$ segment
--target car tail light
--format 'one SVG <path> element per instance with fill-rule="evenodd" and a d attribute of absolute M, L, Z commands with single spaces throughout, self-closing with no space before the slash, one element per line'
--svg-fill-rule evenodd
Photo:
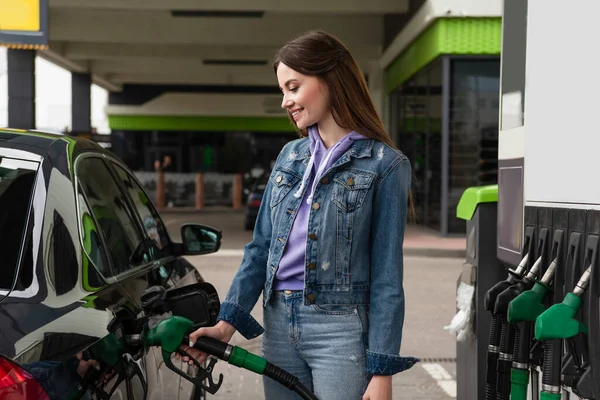
<path fill-rule="evenodd" d="M 14 363 L 4 358 L 0 357 L 0 399 L 9 400 L 49 400 L 48 396 L 38 382 L 26 371 Z"/>
<path fill-rule="evenodd" d="M 249 202 L 249 206 L 254 207 L 260 207 L 261 201 L 262 200 L 258 199 L 256 200 L 252 200 Z"/>

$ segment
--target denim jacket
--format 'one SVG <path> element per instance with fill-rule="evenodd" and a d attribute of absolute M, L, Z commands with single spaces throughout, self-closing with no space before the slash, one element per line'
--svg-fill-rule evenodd
<path fill-rule="evenodd" d="M 323 175 L 315 189 L 309 220 L 306 254 L 304 305 L 347 307 L 364 306 L 367 310 L 368 336 L 365 340 L 367 373 L 377 375 L 391 375 L 407 369 L 420 360 L 399 356 L 404 316 L 403 265 L 403 243 L 407 214 L 407 202 L 411 179 L 411 164 L 405 155 L 381 142 L 369 139 L 356 141 Z M 218 319 L 231 323 L 247 340 L 259 336 L 264 330 L 250 314 L 262 291 L 264 307 L 271 298 L 275 275 L 302 197 L 298 198 L 293 195 L 299 187 L 310 156 L 308 138 L 288 142 L 279 154 L 263 196 L 252 241 L 246 245 L 243 260 L 226 297 L 222 303 Z"/>

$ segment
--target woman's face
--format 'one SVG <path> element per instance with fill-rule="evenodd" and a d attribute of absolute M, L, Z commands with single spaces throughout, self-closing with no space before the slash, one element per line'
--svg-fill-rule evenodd
<path fill-rule="evenodd" d="M 294 121 L 299 129 L 304 129 L 323 120 L 330 115 L 328 96 L 328 92 L 325 84 L 315 77 L 304 75 L 294 70 L 281 62 L 277 69 L 277 75 L 279 86 L 283 94 L 282 108 L 286 109 L 289 114 Z"/>

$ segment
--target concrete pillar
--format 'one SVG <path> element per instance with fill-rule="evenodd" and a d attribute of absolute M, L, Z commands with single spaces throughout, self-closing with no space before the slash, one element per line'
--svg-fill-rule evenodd
<path fill-rule="evenodd" d="M 84 73 L 78 73 L 72 72 L 72 131 L 74 135 L 81 134 L 89 134 L 91 130 L 91 75 Z"/>
<path fill-rule="evenodd" d="M 236 209 L 240 209 L 244 206 L 242 204 L 243 180 L 243 175 L 241 174 L 235 174 L 233 180 L 233 208 Z"/>
<path fill-rule="evenodd" d="M 8 127 L 19 129 L 36 129 L 35 84 L 35 64 L 36 50 L 27 50 L 7 49 L 7 56 L 8 86 Z"/>
<path fill-rule="evenodd" d="M 195 208 L 200 210 L 204 209 L 205 203 L 204 177 L 203 173 L 197 173 L 195 180 Z"/>
<path fill-rule="evenodd" d="M 387 119 L 387 105 L 388 101 L 387 91 L 385 90 L 384 71 L 380 66 L 378 62 L 371 62 L 369 66 L 368 77 L 369 75 L 369 90 L 376 109 L 383 121 L 386 127 L 389 130 Z"/>

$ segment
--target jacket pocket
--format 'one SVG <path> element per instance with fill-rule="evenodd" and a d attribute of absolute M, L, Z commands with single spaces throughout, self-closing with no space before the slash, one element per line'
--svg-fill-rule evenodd
<path fill-rule="evenodd" d="M 272 208 L 278 205 L 283 199 L 292 189 L 300 179 L 300 177 L 293 173 L 283 170 L 279 169 L 274 171 L 274 172 L 270 178 L 273 184 L 273 189 L 272 189 L 270 205 Z"/>
<path fill-rule="evenodd" d="M 337 173 L 334 179 L 333 198 L 333 202 L 342 210 L 346 212 L 352 212 L 361 207 L 365 199 L 369 189 L 376 176 L 376 174 L 370 172 L 350 169 Z"/>

